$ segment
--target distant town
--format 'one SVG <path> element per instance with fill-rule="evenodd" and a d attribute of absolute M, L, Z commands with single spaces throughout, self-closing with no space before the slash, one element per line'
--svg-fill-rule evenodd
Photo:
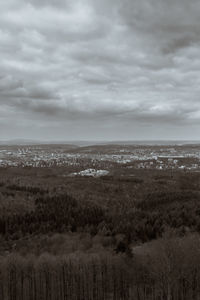
<path fill-rule="evenodd" d="M 38 168 L 59 167 L 70 166 L 80 168 L 79 172 L 74 172 L 73 175 L 88 176 L 101 176 L 107 174 L 109 169 L 114 165 L 122 165 L 127 168 L 144 169 L 157 169 L 162 170 L 171 169 L 194 170 L 200 170 L 200 145 L 185 145 L 155 145 L 97 145 L 84 147 L 80 147 L 72 145 L 46 145 L 0 146 L 0 167 L 33 167 Z"/>

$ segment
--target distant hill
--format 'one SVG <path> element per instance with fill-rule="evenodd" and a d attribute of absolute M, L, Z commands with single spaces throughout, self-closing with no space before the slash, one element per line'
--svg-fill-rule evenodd
<path fill-rule="evenodd" d="M 100 141 L 90 140 L 86 141 L 82 140 L 73 140 L 75 141 L 62 142 L 63 144 L 68 143 L 76 145 L 81 147 L 98 146 L 115 145 L 122 146 L 120 145 L 133 146 L 141 145 L 146 146 L 144 145 L 151 146 L 157 145 L 159 146 L 166 145 L 164 146 L 171 145 L 176 145 L 180 146 L 185 145 L 200 145 L 200 140 L 120 140 Z"/>
<path fill-rule="evenodd" d="M 160 146 L 175 145 L 179 146 L 186 145 L 200 145 L 200 140 L 134 140 L 104 141 L 97 141 L 93 140 L 89 141 L 84 140 L 62 141 L 64 140 L 58 141 L 53 141 L 55 140 L 49 141 L 36 140 L 28 139 L 14 139 L 12 140 L 7 140 L 1 141 L 0 139 L 0 145 L 8 145 L 12 146 L 17 145 L 69 145 L 69 146 L 74 148 L 79 147 L 102 146 L 106 146 L 106 145 L 110 146 L 115 145 L 122 146 L 120 145 L 132 146 L 141 145 L 146 146 L 144 145 L 151 146 L 157 145 Z"/>
<path fill-rule="evenodd" d="M 71 149 L 77 148 L 78 146 L 78 145 L 67 143 L 69 142 L 62 142 L 44 141 L 40 141 L 24 139 L 16 139 L 14 140 L 0 141 L 0 146 L 27 146 L 42 145 L 47 146 L 54 145 L 65 145 L 65 147 L 67 147 Z"/>

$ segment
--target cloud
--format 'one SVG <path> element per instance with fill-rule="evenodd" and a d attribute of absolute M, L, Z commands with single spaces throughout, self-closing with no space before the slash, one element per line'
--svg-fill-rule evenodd
<path fill-rule="evenodd" d="M 200 47 L 200 3 L 196 0 L 165 0 L 126 0 L 122 2 L 118 0 L 87 0 L 83 1 L 55 0 L 30 1 L 4 0 L 0 2 L 0 56 L 1 60 L 0 81 L 0 121 L 10 137 L 22 132 L 27 136 L 27 128 L 31 127 L 33 120 L 37 120 L 36 128 L 30 131 L 36 135 L 39 128 L 51 128 L 51 132 L 56 132 L 63 136 L 65 127 L 71 126 L 73 134 L 82 136 L 86 132 L 82 129 L 89 127 L 86 138 L 93 137 L 95 130 L 105 132 L 106 125 L 111 139 L 117 127 L 119 135 L 123 136 L 125 129 L 131 138 L 138 135 L 141 128 L 154 128 L 156 137 L 162 137 L 161 133 L 156 129 L 158 125 L 169 138 L 172 127 L 176 128 L 177 136 L 190 132 L 190 128 L 197 127 L 200 113 L 199 93 L 200 89 L 200 59 L 199 55 Z M 138 128 L 138 133 L 132 136 L 130 128 Z M 15 128 L 10 125 L 15 121 L 19 125 Z M 141 130 L 141 135 L 145 138 L 146 134 Z"/>

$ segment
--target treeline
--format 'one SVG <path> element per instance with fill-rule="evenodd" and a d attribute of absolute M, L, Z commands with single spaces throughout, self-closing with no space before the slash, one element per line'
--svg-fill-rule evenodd
<path fill-rule="evenodd" d="M 85 232 L 94 236 L 96 235 L 114 237 L 119 234 L 124 235 L 124 246 L 119 249 L 125 249 L 130 244 L 135 241 L 145 242 L 161 237 L 167 228 L 172 228 L 176 230 L 178 235 L 183 235 L 187 232 L 200 232 L 200 176 L 198 173 L 190 174 L 177 173 L 175 178 L 171 178 L 168 174 L 163 173 L 155 174 L 150 171 L 138 177 L 115 176 L 105 177 L 100 179 L 88 178 L 71 178 L 59 176 L 53 179 L 34 176 L 30 172 L 29 177 L 6 180 L 0 189 L 0 234 L 7 240 L 16 240 L 25 236 L 51 233 L 76 232 Z M 37 169 L 38 174 L 41 175 L 43 170 Z M 162 178 L 163 184 L 159 185 Z M 38 180 L 44 180 L 43 184 Z"/>
<path fill-rule="evenodd" d="M 0 259 L 0 299 L 9 300 L 104 300 L 186 300 L 200 299 L 200 240 L 199 235 L 196 235 L 183 238 L 164 238 L 155 242 L 146 244 L 140 247 L 133 248 L 133 259 L 128 259 L 123 256 L 99 255 L 84 255 L 79 252 L 69 256 L 53 256 L 46 254 L 39 257 L 30 256 L 24 257 L 13 255 L 8 256 Z"/>
<path fill-rule="evenodd" d="M 150 194 L 144 199 L 134 203 L 129 203 L 124 198 L 124 206 L 119 209 L 115 207 L 109 208 L 91 201 L 83 200 L 78 200 L 67 194 L 53 195 L 51 196 L 47 194 L 36 197 L 34 210 L 23 214 L 1 215 L 0 220 L 0 234 L 7 238 L 16 239 L 26 235 L 54 232 L 87 232 L 94 235 L 114 236 L 118 234 L 123 234 L 128 244 L 134 241 L 140 241 L 144 242 L 161 237 L 167 227 L 176 229 L 178 234 L 183 234 L 187 231 L 200 231 L 200 195 L 196 192 L 187 192 L 170 193 L 166 192 Z"/>
<path fill-rule="evenodd" d="M 200 299 L 200 255 L 199 251 L 200 247 L 200 240 L 199 235 L 195 234 L 180 238 L 175 237 L 171 238 L 164 238 L 142 246 L 135 249 L 135 254 L 132 265 L 131 278 L 130 282 L 131 286 L 131 295 L 130 299 L 150 300 L 183 300 Z"/>
<path fill-rule="evenodd" d="M 35 195 L 36 194 L 45 195 L 43 194 L 48 193 L 48 190 L 46 190 L 40 187 L 30 186 L 32 185 L 28 186 L 27 184 L 27 186 L 15 184 L 9 184 L 11 185 L 7 185 L 6 188 L 10 190 L 17 191 L 22 191 L 27 193 L 31 193 Z M 4 185 L 6 184 L 2 184 L 2 186 Z"/>
<path fill-rule="evenodd" d="M 46 196 L 40 197 L 36 199 L 35 204 L 35 210 L 22 215 L 16 214 L 9 216 L 1 217 L 0 222 L 0 233 L 5 236 L 10 237 L 18 235 L 35 234 L 53 232 L 61 232 L 70 231 L 75 232 L 88 226 L 91 230 L 99 225 L 103 221 L 104 217 L 104 211 L 101 207 L 86 201 L 78 202 L 76 199 L 66 194 L 65 195 L 53 196 L 54 197 Z"/>
<path fill-rule="evenodd" d="M 32 257 L 24 258 L 13 255 L 6 258 L 0 259 L 0 299 L 7 300 L 83 300 L 88 299 L 88 300 L 129 299 L 129 277 L 124 263 L 121 258 L 113 257 L 103 257 L 96 255 L 91 256 L 79 255 L 72 255 L 68 257 L 52 256 L 45 254 L 38 258 Z"/>

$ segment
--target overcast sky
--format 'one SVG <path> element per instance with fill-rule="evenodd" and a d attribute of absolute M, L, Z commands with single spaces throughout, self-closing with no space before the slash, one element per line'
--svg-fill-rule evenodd
<path fill-rule="evenodd" d="M 200 139 L 200 0 L 194 0 L 4 0 L 0 0 L 0 140 L 19 138 L 54 140 L 93 140 L 172 139 Z"/>

